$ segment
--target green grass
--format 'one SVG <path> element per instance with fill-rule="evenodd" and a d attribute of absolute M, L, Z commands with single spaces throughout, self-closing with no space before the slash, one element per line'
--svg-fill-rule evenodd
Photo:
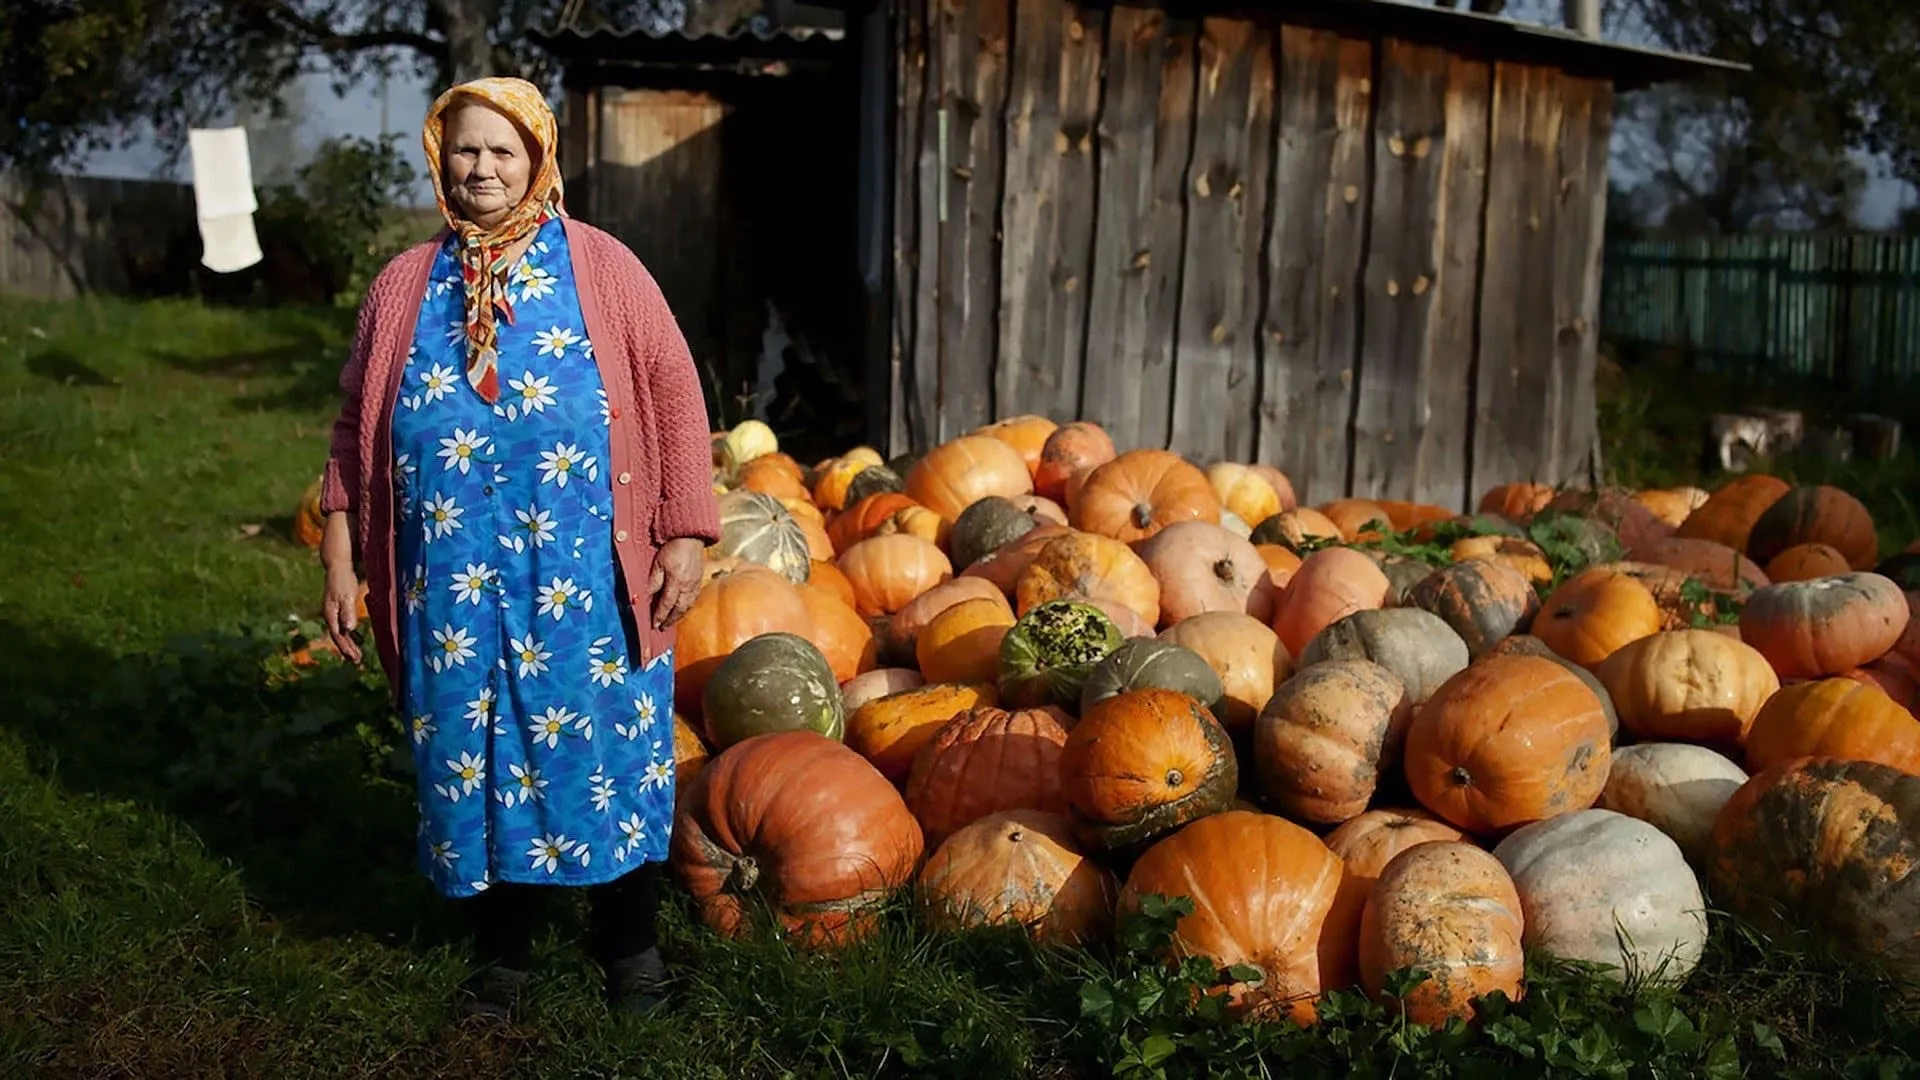
<path fill-rule="evenodd" d="M 284 537 L 295 500 L 320 466 L 349 312 L 219 311 L 188 304 L 8 304 L 0 309 L 0 532 L 10 567 L 0 595 L 0 961 L 0 1077 L 185 1077 L 1497 1076 L 1920 1076 L 1917 1010 L 1856 971 L 1761 944 L 1718 919 L 1707 960 L 1682 991 L 1623 993 L 1569 971 L 1536 966 L 1522 1003 L 1494 1003 L 1479 1031 L 1410 1029 L 1357 995 L 1336 995 L 1314 1031 L 1228 1024 L 1191 994 L 1212 973 L 1163 969 L 1148 958 L 1168 925 L 1165 912 L 1129 927 L 1123 945 L 1083 954 L 1041 954 L 1016 934 L 931 938 L 895 909 L 878 938 L 835 958 L 799 955 L 774 939 L 722 942 L 700 929 L 676 894 L 662 927 L 678 978 L 672 1012 L 654 1021 L 614 1021 L 599 1004 L 595 974 L 579 949 L 579 897 L 553 904 L 526 1022 L 501 1031 L 453 1020 L 448 1001 L 468 965 L 457 919 L 412 868 L 412 786 L 377 676 L 329 664 L 295 678 L 285 659 L 289 613 L 311 616 L 319 578 L 313 556 Z"/>

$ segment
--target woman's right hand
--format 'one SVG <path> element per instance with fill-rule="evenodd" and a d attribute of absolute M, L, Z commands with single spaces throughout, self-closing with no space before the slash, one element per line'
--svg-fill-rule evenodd
<path fill-rule="evenodd" d="M 327 515 L 320 553 L 326 569 L 322 608 L 322 620 L 332 644 L 343 657 L 356 664 L 362 662 L 362 652 L 356 636 L 359 581 L 352 565 L 350 520 L 345 512 L 337 511 Z"/>

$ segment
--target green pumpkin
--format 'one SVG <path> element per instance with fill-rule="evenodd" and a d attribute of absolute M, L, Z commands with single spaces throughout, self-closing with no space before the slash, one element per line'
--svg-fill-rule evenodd
<path fill-rule="evenodd" d="M 1002 496 L 989 496 L 972 503 L 956 518 L 949 535 L 948 543 L 954 567 L 964 569 L 1037 527 L 1037 520 Z"/>
<path fill-rule="evenodd" d="M 1526 530 L 1528 538 L 1543 550 L 1557 569 L 1564 566 L 1569 575 L 1587 566 L 1615 561 L 1623 556 L 1623 548 L 1616 532 L 1602 521 L 1593 518 L 1558 512 L 1544 512 L 1535 517 Z"/>
<path fill-rule="evenodd" d="M 1096 665 L 1083 685 L 1079 704 L 1082 712 L 1101 700 L 1132 690 L 1156 688 L 1183 693 L 1204 705 L 1216 718 L 1224 715 L 1225 689 L 1218 675 L 1202 656 L 1186 647 L 1152 638 L 1136 638 L 1127 641 Z"/>
<path fill-rule="evenodd" d="M 846 506 L 852 506 L 867 497 L 877 494 L 902 491 L 903 485 L 901 477 L 887 466 L 869 466 L 861 471 L 849 484 L 846 500 Z"/>
<path fill-rule="evenodd" d="M 767 567 L 796 584 L 807 582 L 811 572 L 811 553 L 806 535 L 800 524 L 776 498 L 757 491 L 742 488 L 729 492 L 718 501 L 721 533 L 717 548 L 721 554 L 738 558 Z"/>
<path fill-rule="evenodd" d="M 844 739 L 845 714 L 842 696 L 829 664 L 818 648 L 805 639 L 791 633 L 777 632 L 759 635 L 742 644 L 718 666 L 704 690 L 703 715 L 715 754 L 752 736 L 778 731 L 810 730 L 835 740 Z"/>
<path fill-rule="evenodd" d="M 1096 665 L 1122 644 L 1125 638 L 1110 617 L 1091 605 L 1069 600 L 1053 600 L 1030 609 L 1002 639 L 998 687 L 1001 703 L 1022 709 L 1050 705 L 1072 708 L 1078 705 L 1084 684 Z"/>

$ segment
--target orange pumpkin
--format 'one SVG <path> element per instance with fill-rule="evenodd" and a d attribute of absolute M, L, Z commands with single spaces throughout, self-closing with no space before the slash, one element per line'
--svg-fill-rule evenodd
<path fill-rule="evenodd" d="M 994 584 L 1010 601 L 1015 597 L 1018 578 L 1044 547 L 1054 540 L 1075 534 L 1073 530 L 1063 525 L 1042 524 L 963 570 L 961 576 L 985 580 Z"/>
<path fill-rule="evenodd" d="M 1348 548 L 1325 548 L 1306 557 L 1275 604 L 1272 626 L 1291 656 L 1299 656 L 1313 637 L 1329 624 L 1356 611 L 1383 608 L 1391 585 L 1382 570 L 1368 556 Z"/>
<path fill-rule="evenodd" d="M 1876 686 L 1845 678 L 1831 678 L 1785 686 L 1762 707 L 1747 736 L 1746 765 L 1751 774 L 1804 757 L 1826 757 L 1875 762 L 1920 776 L 1920 721 Z"/>
<path fill-rule="evenodd" d="M 1037 523 L 1065 526 L 1068 519 L 1063 508 L 1053 501 L 1038 495 L 1025 495 L 1010 500 L 1015 507 L 1033 517 Z"/>
<path fill-rule="evenodd" d="M 827 526 L 827 531 L 836 553 L 842 553 L 853 545 L 874 535 L 877 530 L 901 511 L 918 505 L 910 497 L 898 492 L 882 492 L 867 496 L 847 509 L 834 516 Z"/>
<path fill-rule="evenodd" d="M 1707 630 L 1683 629 L 1654 634 L 1623 646 L 1604 661 L 1596 672 L 1615 707 L 1621 726 L 1640 741 L 1678 741 L 1729 747 L 1740 745 L 1760 708 L 1780 687 L 1779 679 L 1763 655 L 1739 641 Z"/>
<path fill-rule="evenodd" d="M 1539 609 L 1538 593 L 1523 575 L 1499 560 L 1469 559 L 1434 571 L 1409 588 L 1406 603 L 1436 615 L 1459 635 L 1471 658 L 1491 651 L 1512 634 L 1523 632 L 1530 626 Z"/>
<path fill-rule="evenodd" d="M 1194 699 L 1174 691 L 1148 688 L 1123 692 L 1093 704 L 1069 734 L 1061 762 L 1062 785 L 1075 816 L 1089 825 L 1093 836 L 1107 848 L 1125 847 L 1150 839 L 1224 808 L 1238 785 L 1238 766 L 1225 729 Z"/>
<path fill-rule="evenodd" d="M 1469 1022 L 1475 1016 L 1473 1000 L 1499 990 L 1515 1001 L 1523 996 L 1523 908 L 1513 880 L 1497 857 L 1466 842 L 1441 841 L 1418 845 L 1393 858 L 1373 885 L 1362 918 L 1358 949 L 1363 985 L 1371 995 L 1384 995 L 1387 974 L 1411 967 L 1429 975 L 1398 1004 L 1408 1019 L 1438 1029 L 1454 1018 Z"/>
<path fill-rule="evenodd" d="M 705 685 L 722 662 L 746 641 L 767 633 L 784 632 L 810 638 L 814 630 L 812 613 L 798 589 L 778 574 L 752 563 L 718 576 L 707 583 L 676 627 L 677 639 L 674 651 L 676 708 L 691 718 L 700 717 Z"/>
<path fill-rule="evenodd" d="M 1665 618 L 1651 591 L 1640 580 L 1615 568 L 1595 567 L 1584 570 L 1563 582 L 1548 598 L 1532 623 L 1532 632 L 1556 654 L 1592 670 L 1621 646 L 1662 630 Z"/>
<path fill-rule="evenodd" d="M 1302 558 L 1289 549 L 1279 544 L 1257 544 L 1255 550 L 1267 567 L 1269 582 L 1275 594 L 1274 599 L 1277 603 L 1278 594 L 1289 582 L 1302 563 Z"/>
<path fill-rule="evenodd" d="M 1218 676 L 1224 691 L 1224 714 L 1216 718 L 1232 732 L 1248 732 L 1276 689 L 1292 675 L 1293 658 L 1273 631 L 1252 616 L 1233 612 L 1210 612 L 1187 619 L 1161 632 L 1159 640 L 1186 648 L 1199 655 Z"/>
<path fill-rule="evenodd" d="M 1316 1020 L 1316 1000 L 1324 993 L 1356 982 L 1358 929 L 1365 897 L 1350 885 L 1340 859 L 1310 832 L 1277 816 L 1231 809 L 1194 822 L 1146 851 L 1135 863 L 1120 894 L 1120 910 L 1133 910 L 1145 896 L 1190 897 L 1195 909 L 1177 922 L 1172 948 L 1176 956 L 1204 956 L 1217 966 L 1248 965 L 1259 969 L 1263 977 L 1255 983 L 1234 983 L 1223 988 L 1233 1013 L 1257 1020 L 1288 1018 L 1303 1026 Z"/>
<path fill-rule="evenodd" d="M 1800 544 L 1821 543 L 1839 552 L 1852 570 L 1871 570 L 1878 560 L 1878 537 L 1872 516 L 1859 500 L 1837 487 L 1821 485 L 1796 487 L 1773 502 L 1755 522 L 1749 537 L 1747 551 L 1754 560 L 1768 566 L 1780 553 Z"/>
<path fill-rule="evenodd" d="M 1765 573 L 1770 582 L 1794 582 L 1847 573 L 1852 569 L 1845 555 L 1827 544 L 1814 542 L 1792 545 L 1773 557 L 1766 565 Z"/>
<path fill-rule="evenodd" d="M 1630 550 L 1628 556 L 1636 561 L 1670 567 L 1701 581 L 1712 590 L 1740 596 L 1771 583 L 1760 566 L 1740 552 L 1716 541 L 1675 536 L 1667 538 Z"/>
<path fill-rule="evenodd" d="M 1645 490 L 1634 493 L 1633 498 L 1669 529 L 1677 528 L 1705 498 L 1705 493 L 1696 488 L 1676 489 Z M 1697 494 L 1700 501 L 1694 501 Z"/>
<path fill-rule="evenodd" d="M 839 557 L 837 564 L 853 588 L 857 611 L 868 617 L 892 614 L 928 590 L 952 577 L 952 567 L 945 554 L 933 544 L 921 538 L 905 535 L 884 535 L 869 538 L 854 545 Z"/>
<path fill-rule="evenodd" d="M 792 499 L 811 500 L 811 494 L 798 476 L 778 462 L 762 457 L 749 462 L 741 469 L 736 487 L 756 491 L 780 500 Z"/>
<path fill-rule="evenodd" d="M 1254 763 L 1261 791 L 1271 805 L 1294 820 L 1335 825 L 1359 816 L 1369 804 L 1380 776 L 1391 772 L 1397 764 L 1411 710 L 1406 689 L 1399 677 L 1381 665 L 1362 659 L 1340 659 L 1309 665 L 1278 688 L 1255 723 L 1253 739 Z"/>
<path fill-rule="evenodd" d="M 1130 451 L 1095 469 L 1071 505 L 1068 516 L 1073 527 L 1127 543 L 1143 540 L 1174 522 L 1194 520 L 1219 524 L 1222 507 L 1210 483 L 1200 470 L 1177 455 L 1164 450 L 1140 449 Z"/>
<path fill-rule="evenodd" d="M 889 781 L 904 783 L 921 748 L 928 744 L 949 720 L 972 709 L 997 702 L 993 683 L 970 684 L 929 684 L 868 701 L 846 719 L 845 743 L 873 764 Z"/>
<path fill-rule="evenodd" d="M 1251 543 L 1220 526 L 1199 522 L 1181 522 L 1169 526 L 1141 544 L 1137 550 L 1160 587 L 1159 602 L 1161 622 L 1171 624 L 1207 611 L 1241 611 L 1265 622 L 1270 621 L 1276 592 L 1265 561 Z"/>
<path fill-rule="evenodd" d="M 1890 653 L 1880 660 L 1865 667 L 1843 672 L 1839 677 L 1865 683 L 1879 689 L 1897 704 L 1913 714 L 1920 705 L 1920 669 L 1896 654 Z"/>
<path fill-rule="evenodd" d="M 1866 664 L 1887 653 L 1900 639 L 1911 616 L 1906 598 L 1891 580 L 1873 573 L 1851 573 L 1806 581 L 1775 584 L 1754 592 L 1741 612 L 1739 624 L 1742 639 L 1764 655 L 1783 679 L 1831 675 Z"/>
<path fill-rule="evenodd" d="M 1047 437 L 1033 472 L 1034 492 L 1058 503 L 1065 501 L 1068 481 L 1075 474 L 1084 474 L 1114 459 L 1116 451 L 1111 439 L 1097 424 L 1085 421 L 1075 421 L 1060 426 Z"/>
<path fill-rule="evenodd" d="M 1493 486 L 1483 494 L 1476 507 L 1477 513 L 1498 515 L 1516 522 L 1525 522 L 1551 502 L 1555 494 L 1552 488 L 1544 484 L 1517 482 Z"/>
<path fill-rule="evenodd" d="M 291 529 L 291 536 L 294 543 L 307 548 L 319 548 L 324 535 L 325 515 L 321 512 L 320 505 L 324 477 L 314 479 L 303 492 L 297 504 Z"/>
<path fill-rule="evenodd" d="M 811 731 L 787 731 L 751 737 L 713 758 L 687 791 L 676 817 L 670 852 L 671 866 L 692 895 L 703 923 L 723 935 L 742 936 L 764 904 L 787 935 L 808 946 L 840 945 L 866 937 L 878 925 L 878 915 L 892 893 L 909 882 L 923 851 L 921 831 L 898 794 L 870 765 L 840 743 Z"/>
<path fill-rule="evenodd" d="M 1267 481 L 1279 498 L 1281 512 L 1296 508 L 1299 504 L 1295 488 L 1288 476 L 1280 469 L 1264 464 L 1256 463 L 1249 466 L 1250 470 Z"/>
<path fill-rule="evenodd" d="M 1424 806 L 1456 826 L 1473 833 L 1492 834 L 1547 817 L 1591 807 L 1603 789 L 1610 765 L 1610 731 L 1599 698 L 1582 682 L 1554 661 L 1534 656 L 1494 654 L 1482 658 L 1448 680 L 1417 713 L 1409 729 L 1404 751 L 1408 784 Z"/>
<path fill-rule="evenodd" d="M 1467 837 L 1458 829 L 1424 810 L 1415 808 L 1384 808 L 1367 811 L 1337 827 L 1325 837 L 1326 847 L 1342 859 L 1349 875 L 1360 889 L 1370 893 L 1375 882 L 1391 860 L 1401 852 L 1416 845 L 1433 841 L 1462 841 Z"/>
<path fill-rule="evenodd" d="M 843 683 L 877 666 L 877 642 L 871 625 L 830 590 L 808 583 L 796 586 L 805 604 L 812 622 L 811 632 L 805 635 L 819 650 L 827 661 L 837 683 Z"/>
<path fill-rule="evenodd" d="M 930 844 L 938 844 L 973 821 L 1004 810 L 1029 809 L 1065 814 L 1069 809 L 1060 782 L 1060 762 L 1072 717 L 1053 706 L 1011 711 L 984 705 L 959 714 L 944 724 L 916 755 L 905 787 L 907 804 L 921 824 Z"/>
<path fill-rule="evenodd" d="M 871 463 L 861 458 L 853 457 L 842 457 L 829 462 L 818 472 L 811 495 L 813 501 L 820 509 L 832 512 L 842 511 L 846 506 L 849 488 L 860 473 L 871 467 Z"/>
<path fill-rule="evenodd" d="M 1149 627 L 1160 618 L 1160 585 L 1145 561 L 1127 545 L 1100 535 L 1082 532 L 1060 537 L 1043 546 L 1016 579 L 1014 592 L 1016 611 L 1021 615 L 1050 600 L 1065 599 L 1113 602 L 1134 610 Z"/>
<path fill-rule="evenodd" d="M 819 587 L 830 593 L 850 608 L 854 608 L 856 604 L 852 584 L 832 561 L 812 560 L 808 583 Z"/>
<path fill-rule="evenodd" d="M 1342 539 L 1349 541 L 1361 539 L 1379 539 L 1379 528 L 1391 528 L 1391 516 L 1385 508 L 1370 500 L 1348 498 L 1335 500 L 1317 507 L 1321 514 L 1339 529 Z"/>
<path fill-rule="evenodd" d="M 1554 572 L 1543 551 L 1529 539 L 1499 535 L 1482 535 L 1461 538 L 1450 546 L 1449 555 L 1456 563 L 1479 559 L 1500 563 L 1518 573 L 1530 582 L 1541 584 L 1552 583 Z"/>
<path fill-rule="evenodd" d="M 1548 504 L 1546 511 L 1572 514 L 1601 523 L 1614 533 L 1624 550 L 1653 543 L 1670 536 L 1673 529 L 1655 517 L 1651 511 L 1635 499 L 1631 493 L 1619 488 L 1604 488 L 1598 491 L 1569 490 L 1560 492 Z"/>
<path fill-rule="evenodd" d="M 1030 477 L 1037 473 L 1046 443 L 1058 428 L 1055 422 L 1045 416 L 1026 414 L 1005 419 L 986 425 L 973 433 L 992 437 L 1000 440 L 1019 453 L 1028 471 Z"/>
<path fill-rule="evenodd" d="M 937 585 L 923 593 L 894 613 L 880 628 L 882 658 L 891 662 L 906 664 L 917 662 L 918 639 L 935 617 L 951 606 L 972 599 L 998 600 L 1010 619 L 1013 614 L 1012 609 L 998 589 L 984 579 L 962 576 Z"/>
<path fill-rule="evenodd" d="M 969 506 L 982 498 L 993 495 L 1011 498 L 1032 492 L 1032 477 L 1019 451 L 999 439 L 983 435 L 962 436 L 935 448 L 915 462 L 905 478 L 905 493 L 950 524 Z"/>
<path fill-rule="evenodd" d="M 1780 479 L 1763 474 L 1744 474 L 1717 490 L 1704 504 L 1694 510 L 1675 532 L 1677 537 L 1711 540 L 1741 552 L 1746 552 L 1754 525 L 1771 506 L 1791 490 L 1791 485 Z"/>
<path fill-rule="evenodd" d="M 697 730 L 683 717 L 676 713 L 673 717 L 674 736 L 675 778 L 675 803 L 677 808 L 684 802 L 686 794 L 711 759 L 711 752 Z"/>
<path fill-rule="evenodd" d="M 1343 537 L 1339 526 L 1317 510 L 1307 507 L 1296 507 L 1282 512 L 1256 524 L 1251 537 L 1256 544 L 1266 543 L 1279 545 L 1297 551 L 1310 542 L 1325 541 L 1341 541 Z"/>
<path fill-rule="evenodd" d="M 946 608 L 928 624 L 916 642 L 916 655 L 919 669 L 930 683 L 979 683 L 996 680 L 999 670 L 1001 642 L 1016 620 L 1004 601 L 999 596 L 966 600 Z"/>
<path fill-rule="evenodd" d="M 945 551 L 952 523 L 927 508 L 915 505 L 901 509 L 875 530 L 874 536 L 904 535 L 923 540 Z"/>
<path fill-rule="evenodd" d="M 1257 524 L 1278 513 L 1283 509 L 1280 496 L 1266 477 L 1249 466 L 1225 461 L 1210 465 L 1205 473 L 1223 508 L 1246 522 Z"/>
<path fill-rule="evenodd" d="M 946 932 L 997 924 L 1019 925 L 1039 944 L 1086 945 L 1104 936 L 1110 929 L 1118 887 L 1111 873 L 1084 855 L 1074 836 L 1072 822 L 1061 815 L 1019 808 L 987 816 L 964 827 L 938 846 L 919 876 L 916 895 L 929 926 Z"/>

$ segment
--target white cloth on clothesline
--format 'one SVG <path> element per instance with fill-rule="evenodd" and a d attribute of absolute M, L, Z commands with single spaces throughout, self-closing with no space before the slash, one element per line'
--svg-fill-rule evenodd
<path fill-rule="evenodd" d="M 263 257 L 252 217 L 258 207 L 253 186 L 246 129 L 242 126 L 220 129 L 190 129 L 190 147 L 198 223 L 203 245 L 203 265 L 218 273 L 231 273 L 257 264 Z"/>

